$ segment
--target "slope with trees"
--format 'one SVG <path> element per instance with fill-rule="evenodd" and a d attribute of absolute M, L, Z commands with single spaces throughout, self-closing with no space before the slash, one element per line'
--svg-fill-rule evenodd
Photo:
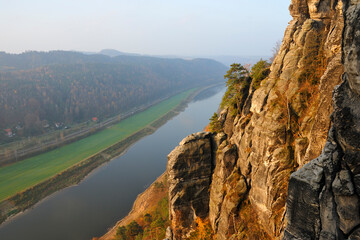
<path fill-rule="evenodd" d="M 55 128 L 57 123 L 63 126 L 70 125 L 91 120 L 93 118 L 101 120 L 132 109 L 153 101 L 191 88 L 218 82 L 225 68 L 221 63 L 206 59 L 183 60 L 179 59 L 167 59 L 137 56 L 126 56 L 110 57 L 102 55 L 87 55 L 74 52 L 55 51 L 46 53 L 42 52 L 29 52 L 17 55 L 13 54 L 0 53 L 0 106 L 0 142 L 4 143 L 23 136 L 32 136 L 42 134 Z M 10 129 L 17 137 L 9 137 L 7 134 L 6 129 Z"/>

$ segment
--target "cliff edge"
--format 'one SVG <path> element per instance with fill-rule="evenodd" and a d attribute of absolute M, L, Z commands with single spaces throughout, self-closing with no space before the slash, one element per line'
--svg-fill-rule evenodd
<path fill-rule="evenodd" d="M 198 133 L 187 138 L 168 156 L 169 192 L 170 217 L 173 234 L 173 239 L 191 239 L 191 234 L 199 229 L 198 219 L 209 222 L 214 239 L 281 239 L 302 239 L 306 236 L 312 237 L 334 233 L 329 230 L 333 225 L 323 225 L 321 218 L 332 218 L 319 210 L 322 203 L 328 208 L 331 200 L 328 189 L 322 193 L 326 180 L 329 189 L 338 189 L 343 195 L 334 195 L 334 203 L 351 201 L 354 207 L 351 212 L 359 212 L 356 191 L 355 176 L 360 173 L 356 164 L 358 146 L 356 129 L 360 131 L 356 121 L 360 120 L 358 102 L 359 90 L 359 22 L 358 1 L 314 0 L 292 0 L 289 10 L 293 18 L 286 29 L 280 50 L 271 66 L 269 76 L 259 83 L 250 78 L 249 88 L 241 86 L 242 96 L 241 102 L 225 106 L 219 116 L 220 130 L 215 133 Z M 340 163 L 344 152 L 346 157 L 347 167 L 326 160 L 326 154 Z M 352 234 L 359 218 L 352 218 L 354 222 L 346 231 L 335 236 Z M 332 91 L 342 80 L 345 66 L 344 81 L 336 90 L 334 96 L 334 109 L 332 105 Z M 308 228 L 298 229 L 300 223 L 305 221 Z M 333 119 L 334 123 L 332 129 L 329 116 L 334 110 Z M 330 202 L 319 203 L 319 196 Z M 333 169 L 323 167 L 328 163 L 334 165 Z M 310 163 L 308 162 L 323 153 L 320 157 Z M 304 206 L 310 206 L 304 215 Z M 308 235 L 296 235 L 308 231 Z M 337 207 L 333 204 L 332 212 Z M 348 226 L 348 221 L 341 224 Z M 348 219 L 346 214 L 341 218 Z M 286 216 L 286 200 L 288 207 Z"/>
<path fill-rule="evenodd" d="M 344 14 L 345 26 L 342 41 L 342 61 L 345 71 L 341 85 L 336 87 L 333 94 L 334 110 L 331 116 L 333 123 L 328 135 L 327 141 L 320 156 L 306 165 L 301 169 L 291 175 L 289 185 L 287 205 L 287 224 L 284 239 L 360 239 L 360 204 L 359 200 L 360 192 L 360 91 L 360 1 L 344 1 Z"/>

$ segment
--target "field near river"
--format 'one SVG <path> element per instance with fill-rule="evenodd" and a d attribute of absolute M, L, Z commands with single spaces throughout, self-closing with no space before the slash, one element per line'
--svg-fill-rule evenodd
<path fill-rule="evenodd" d="M 0 201 L 39 183 L 59 173 L 91 156 L 128 137 L 138 131 L 146 127 L 156 120 L 160 118 L 180 104 L 182 100 L 186 99 L 193 90 L 179 94 L 156 105 L 140 113 L 134 115 L 104 130 L 85 138 L 57 149 L 53 150 L 5 167 L 0 168 Z"/>

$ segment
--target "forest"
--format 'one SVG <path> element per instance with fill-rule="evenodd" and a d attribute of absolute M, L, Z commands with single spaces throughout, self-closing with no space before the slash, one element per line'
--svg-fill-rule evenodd
<path fill-rule="evenodd" d="M 57 128 L 88 121 L 98 121 L 125 112 L 149 102 L 192 88 L 219 82 L 223 79 L 222 75 L 226 70 L 225 66 L 215 61 L 207 59 L 196 59 L 190 60 L 161 58 L 138 56 L 123 56 L 111 57 L 99 54 L 88 55 L 76 52 L 58 51 L 50 52 L 28 52 L 21 54 L 14 54 L 0 53 L 0 143 L 8 142 L 21 137 L 39 135 L 53 130 Z"/>

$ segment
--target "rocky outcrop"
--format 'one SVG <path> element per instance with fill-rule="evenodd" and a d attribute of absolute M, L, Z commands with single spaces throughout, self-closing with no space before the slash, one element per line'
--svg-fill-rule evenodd
<path fill-rule="evenodd" d="M 216 136 L 218 145 L 218 149 L 216 153 L 215 169 L 212 178 L 210 193 L 209 218 L 213 229 L 217 231 L 218 227 L 219 221 L 221 221 L 221 225 L 228 225 L 223 222 L 228 220 L 220 217 L 221 210 L 224 199 L 226 193 L 225 188 L 231 188 L 231 186 L 226 186 L 225 183 L 230 175 L 234 176 L 236 175 L 240 176 L 238 171 L 233 172 L 234 168 L 237 158 L 237 150 L 235 145 L 230 145 L 226 140 L 222 140 L 227 137 L 223 133 Z M 239 187 L 246 191 L 246 184 L 243 180 Z M 225 218 L 229 217 L 230 214 L 226 214 Z M 240 194 L 245 194 L 242 190 Z M 231 209 L 227 212 L 231 213 Z M 229 201 L 225 201 L 229 203 Z"/>
<path fill-rule="evenodd" d="M 334 193 L 330 191 L 333 181 L 336 176 L 336 170 L 338 167 L 341 154 L 339 147 L 334 140 L 334 132 L 332 128 L 331 134 L 326 144 L 323 152 L 319 157 L 312 161 L 296 172 L 291 175 L 288 192 L 287 209 L 287 226 L 284 239 L 319 239 L 321 235 L 323 239 L 333 239 L 334 236 L 338 236 L 339 232 L 335 227 L 338 220 L 335 207 L 336 206 Z M 298 196 L 301 191 L 302 197 Z"/>
<path fill-rule="evenodd" d="M 249 189 L 248 197 L 259 218 L 259 224 L 263 226 L 267 233 L 274 238 L 279 237 L 284 230 L 285 204 L 287 196 L 287 189 L 290 173 L 299 168 L 320 154 L 325 143 L 330 124 L 329 116 L 332 110 L 331 103 L 331 92 L 335 85 L 339 83 L 343 68 L 341 64 L 341 34 L 343 26 L 341 1 L 297 1 L 293 0 L 290 9 L 294 18 L 286 30 L 280 51 L 271 67 L 271 72 L 269 78 L 263 81 L 260 88 L 255 91 L 251 103 L 251 113 L 246 116 L 239 116 L 234 122 L 233 135 L 228 141 L 238 147 L 238 155 L 237 166 L 249 182 Z"/>
<path fill-rule="evenodd" d="M 249 209 L 257 215 L 255 224 L 266 233 L 269 239 L 280 239 L 284 234 L 287 239 L 294 237 L 331 239 L 330 236 L 340 237 L 344 234 L 359 234 L 352 226 L 357 224 L 357 217 L 351 216 L 351 223 L 348 218 L 350 213 L 356 213 L 356 181 L 360 182 L 360 169 L 357 173 L 356 156 L 352 147 L 347 150 L 348 154 L 342 149 L 356 134 L 344 128 L 344 135 L 338 136 L 338 131 L 332 130 L 329 138 L 330 120 L 329 115 L 333 112 L 332 101 L 332 90 L 340 83 L 343 72 L 341 45 L 344 22 L 342 1 L 332 0 L 291 0 L 290 11 L 293 18 L 286 30 L 281 48 L 271 67 L 271 73 L 256 90 L 251 85 L 243 108 L 235 115 L 226 108 L 221 112 L 219 120 L 223 126 L 223 132 L 210 136 L 211 154 L 207 154 L 208 161 L 197 155 L 195 140 L 190 149 L 180 144 L 180 149 L 187 152 L 185 156 L 193 156 L 190 165 L 186 165 L 178 175 L 174 174 L 173 184 L 169 187 L 174 191 L 170 197 L 177 196 L 170 202 L 173 229 L 177 226 L 190 230 L 195 224 L 193 220 L 198 215 L 191 204 L 198 201 L 198 194 L 187 195 L 183 191 L 190 191 L 188 187 L 193 187 L 195 192 L 199 191 L 198 186 L 186 183 L 183 189 L 179 184 L 183 182 L 197 182 L 192 173 L 200 161 L 207 165 L 198 174 L 209 194 L 203 194 L 202 202 L 206 211 L 202 216 L 209 219 L 217 239 L 226 239 L 247 236 L 247 229 L 242 227 L 240 215 L 247 215 L 240 209 L 245 199 Z M 352 84 L 344 84 L 336 90 L 352 93 L 357 81 L 351 78 Z M 352 42 L 347 43 L 343 42 L 344 48 L 348 48 L 352 59 L 357 56 Z M 288 205 L 294 207 L 287 211 L 287 218 L 284 213 L 289 180 L 291 185 L 296 187 L 289 189 Z M 183 163 L 181 154 L 169 154 L 169 161 Z M 355 97 L 335 103 L 335 110 L 341 104 L 350 106 Z M 345 28 L 344 35 L 357 37 L 357 30 Z M 350 25 L 354 27 L 359 19 L 345 15 L 345 22 L 356 21 Z M 333 120 L 349 113 L 334 111 Z M 347 156 L 348 168 L 340 164 L 343 155 Z M 352 209 L 347 209 L 343 204 L 347 202 L 353 202 Z M 352 63 L 351 73 L 356 73 L 359 68 Z M 349 107 L 348 111 L 356 117 L 357 110 Z M 184 215 L 176 214 L 176 210 L 183 208 Z M 185 238 L 185 234 L 175 235 L 175 239 Z M 302 192 L 304 197 L 297 197 L 297 192 Z M 349 55 L 344 54 L 343 61 L 351 61 L 345 57 Z M 346 182 L 347 188 L 338 187 Z M 290 181 L 290 174 L 299 169 L 292 177 Z M 349 10 L 354 1 L 350 5 L 344 4 Z M 204 139 L 198 138 L 201 146 Z M 285 221 L 289 223 L 285 232 Z M 168 164 L 168 171 L 174 170 Z M 300 229 L 295 228 L 305 222 Z M 349 171 L 339 173 L 341 169 Z M 204 162 L 212 163 L 211 167 Z M 309 163 L 313 159 L 320 155 L 317 159 Z M 333 129 L 337 129 L 335 122 Z M 184 175 L 188 171 L 189 177 Z M 340 136 L 343 140 L 338 142 Z M 351 186 L 355 189 L 352 193 Z M 304 211 L 305 207 L 310 210 Z"/>
<path fill-rule="evenodd" d="M 306 165 L 301 169 L 291 175 L 289 186 L 287 209 L 287 218 L 288 222 L 283 239 L 360 239 L 360 204 L 359 200 L 360 188 L 360 144 L 359 140 L 360 134 L 360 56 L 360 1 L 352 0 L 344 2 L 344 16 L 345 24 L 342 41 L 343 63 L 345 71 L 342 84 L 335 88 L 333 96 L 334 106 L 334 111 L 332 115 L 333 125 L 328 136 L 327 142 L 320 156 Z M 306 208 L 307 213 L 303 214 Z"/>
<path fill-rule="evenodd" d="M 213 167 L 213 141 L 211 133 L 202 132 L 202 133 L 193 134 L 187 137 L 180 142 L 179 146 L 174 149 L 168 156 L 167 172 L 168 176 L 169 194 L 169 210 L 174 238 L 179 239 L 191 233 L 191 228 L 194 227 L 196 217 L 205 218 L 208 216 L 209 208 L 209 191 L 211 180 L 211 175 Z"/>
<path fill-rule="evenodd" d="M 359 48 L 360 38 L 359 34 L 360 28 L 360 20 L 359 7 L 360 0 L 348 0 L 344 2 L 346 11 L 344 15 L 345 19 L 345 24 L 346 26 L 343 33 L 343 61 L 348 82 L 351 89 L 355 93 L 360 95 L 360 55 Z"/>
<path fill-rule="evenodd" d="M 168 163 L 167 170 L 168 176 L 170 217 L 172 224 L 172 229 L 175 239 L 183 239 L 189 236 L 195 227 L 195 221 L 198 217 L 202 219 L 209 218 L 212 226 L 224 240 L 228 233 L 229 222 L 232 221 L 236 213 L 235 209 L 245 197 L 248 190 L 248 185 L 246 179 L 236 167 L 237 153 L 236 145 L 230 145 L 226 139 L 226 134 L 222 133 L 215 135 L 204 132 L 200 132 L 186 137 L 168 156 Z"/>

